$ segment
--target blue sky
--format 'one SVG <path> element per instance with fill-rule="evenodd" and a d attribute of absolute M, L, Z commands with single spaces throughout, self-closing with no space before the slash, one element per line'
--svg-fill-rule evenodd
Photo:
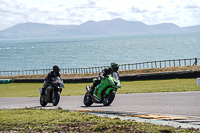
<path fill-rule="evenodd" d="M 87 21 L 91 20 L 96 21 L 109 20 L 117 18 L 121 18 L 125 20 L 132 21 L 140 21 L 146 24 L 151 25 L 162 23 L 173 23 L 181 27 L 196 25 L 200 25 L 200 0 L 0 0 L 0 30 L 2 30 L 17 24 L 21 23 L 30 22 L 51 24 L 56 25 L 60 25 L 81 24 Z"/>

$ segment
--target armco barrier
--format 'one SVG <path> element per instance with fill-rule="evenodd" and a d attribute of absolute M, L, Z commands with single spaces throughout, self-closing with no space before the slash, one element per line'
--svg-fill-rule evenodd
<path fill-rule="evenodd" d="M 88 83 L 92 82 L 95 77 L 89 77 L 85 78 L 77 78 L 67 79 L 63 79 L 64 83 Z M 17 79 L 13 82 L 18 83 L 43 83 L 44 81 L 44 79 Z"/>
<path fill-rule="evenodd" d="M 145 80 L 153 80 L 166 79 L 187 78 L 195 78 L 200 77 L 200 70 L 195 70 L 193 71 L 186 71 L 168 72 L 155 73 L 143 74 L 125 75 L 121 75 L 120 78 L 121 81 L 128 81 Z M 93 81 L 94 77 L 88 77 L 86 78 L 80 78 L 64 79 L 64 83 L 91 83 Z M 18 83 L 43 83 L 44 81 L 44 79 L 17 79 L 13 82 Z"/>
<path fill-rule="evenodd" d="M 180 78 L 178 79 L 189 78 L 195 78 L 200 77 L 200 70 L 196 70 L 194 71 L 185 71 L 169 72 L 154 73 L 144 74 L 138 74 L 132 75 L 120 76 L 120 80 L 123 81 L 128 81 L 143 80 L 152 80 L 167 79 L 173 79 Z"/>
<path fill-rule="evenodd" d="M 12 79 L 0 79 L 0 84 L 3 84 L 12 83 Z"/>

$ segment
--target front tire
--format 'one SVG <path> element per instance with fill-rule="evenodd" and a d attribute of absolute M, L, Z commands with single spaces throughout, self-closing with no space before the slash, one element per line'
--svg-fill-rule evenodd
<path fill-rule="evenodd" d="M 53 106 L 57 106 L 59 102 L 60 98 L 60 92 L 54 92 L 55 97 L 54 95 L 52 98 L 52 102 Z"/>
<path fill-rule="evenodd" d="M 111 90 L 109 94 L 105 97 L 103 99 L 103 105 L 105 106 L 109 106 L 113 101 L 115 97 L 115 92 L 116 94 L 115 90 Z"/>
<path fill-rule="evenodd" d="M 40 95 L 40 105 L 42 106 L 46 106 L 47 104 L 47 103 Z"/>
<path fill-rule="evenodd" d="M 87 92 L 84 97 L 83 103 L 87 106 L 91 106 L 93 103 L 92 98 Z"/>

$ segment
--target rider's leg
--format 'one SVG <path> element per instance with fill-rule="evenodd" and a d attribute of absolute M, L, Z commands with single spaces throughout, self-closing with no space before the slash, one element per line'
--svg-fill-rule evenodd
<path fill-rule="evenodd" d="M 47 84 L 45 83 L 42 88 L 42 94 L 40 95 L 44 96 L 45 95 L 45 91 L 47 87 Z"/>
<path fill-rule="evenodd" d="M 100 81 L 100 77 L 98 77 L 93 83 L 93 84 L 90 89 L 89 94 L 92 95 L 93 95 L 94 90 L 96 86 L 100 83 L 101 79 Z"/>

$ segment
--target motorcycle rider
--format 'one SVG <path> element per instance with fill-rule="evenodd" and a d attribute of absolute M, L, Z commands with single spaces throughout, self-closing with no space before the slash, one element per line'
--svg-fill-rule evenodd
<path fill-rule="evenodd" d="M 112 72 L 116 72 L 119 73 L 117 72 L 119 68 L 119 65 L 115 63 L 111 63 L 111 66 L 108 68 L 103 69 L 102 72 L 99 73 L 99 77 L 97 77 L 90 89 L 89 92 L 90 95 L 93 95 L 94 90 L 97 85 L 101 82 L 101 79 L 109 77 L 107 75 L 114 73 Z"/>
<path fill-rule="evenodd" d="M 61 75 L 59 71 L 60 71 L 60 68 L 56 65 L 53 66 L 53 71 L 49 72 L 46 78 L 45 77 L 45 82 L 42 88 L 42 92 L 41 96 L 44 97 L 46 88 L 50 85 L 54 78 L 56 78 L 58 75 L 61 79 Z"/>

